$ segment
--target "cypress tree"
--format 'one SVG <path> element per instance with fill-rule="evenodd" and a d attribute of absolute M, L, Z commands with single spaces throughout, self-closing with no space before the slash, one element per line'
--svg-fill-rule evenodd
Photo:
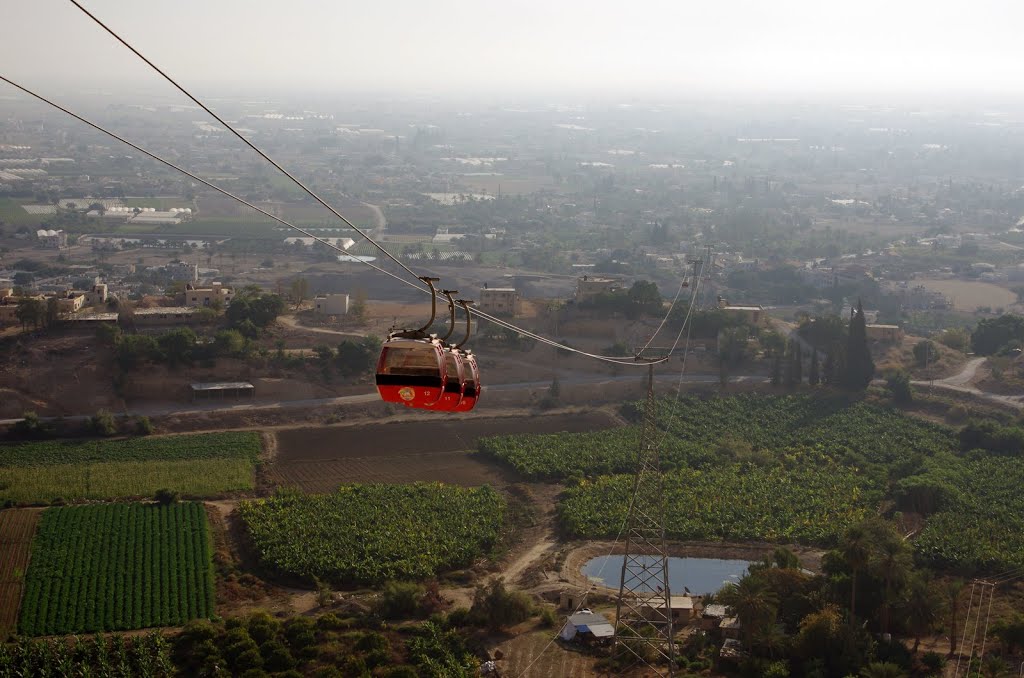
<path fill-rule="evenodd" d="M 780 385 L 781 381 L 781 357 L 777 351 L 774 356 L 773 356 L 770 381 L 771 385 L 776 386 Z"/>
<path fill-rule="evenodd" d="M 874 374 L 874 364 L 868 346 L 866 332 L 866 324 L 861 301 L 858 300 L 857 308 L 851 311 L 851 316 L 846 355 L 846 367 L 842 374 L 844 374 L 844 385 L 853 390 L 862 390 L 868 386 Z"/>
<path fill-rule="evenodd" d="M 813 386 L 820 384 L 818 351 L 815 348 L 812 352 L 812 356 L 809 371 L 808 383 Z"/>

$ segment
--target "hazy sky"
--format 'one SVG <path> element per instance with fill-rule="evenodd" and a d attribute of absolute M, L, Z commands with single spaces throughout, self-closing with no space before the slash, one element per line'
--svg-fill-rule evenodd
<path fill-rule="evenodd" d="M 312 89 L 330 94 L 359 89 L 395 93 L 519 92 L 535 94 L 683 97 L 702 92 L 940 94 L 968 91 L 1021 96 L 1024 91 L 1024 0 L 775 0 L 637 0 L 613 2 L 602 0 L 110 0 L 87 0 L 83 3 L 167 71 L 211 96 L 218 86 L 236 86 L 249 92 Z M 0 31 L 0 73 L 42 88 L 76 84 L 122 90 L 158 77 L 66 0 L 2 0 Z"/>

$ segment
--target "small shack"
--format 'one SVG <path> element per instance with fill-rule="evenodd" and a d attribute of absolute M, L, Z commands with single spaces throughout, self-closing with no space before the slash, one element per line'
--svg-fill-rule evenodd
<path fill-rule="evenodd" d="M 721 622 L 718 629 L 721 631 L 723 638 L 739 640 L 742 627 L 738 617 L 726 617 Z"/>
<path fill-rule="evenodd" d="M 614 637 L 614 628 L 604 616 L 585 609 L 580 612 L 569 616 L 559 635 L 564 641 L 602 642 Z"/>
<path fill-rule="evenodd" d="M 694 608 L 694 602 L 692 597 L 688 596 L 671 596 L 669 603 L 671 612 L 673 625 L 680 626 L 687 624 L 690 620 L 693 614 Z M 666 615 L 664 614 L 663 605 L 659 604 L 656 607 L 646 603 L 641 606 L 641 612 L 647 620 L 665 619 Z"/>
<path fill-rule="evenodd" d="M 248 382 L 217 382 L 209 383 L 195 382 L 190 385 L 193 401 L 208 399 L 247 398 L 254 398 L 255 386 Z"/>
<path fill-rule="evenodd" d="M 715 604 L 704 606 L 701 617 L 700 628 L 707 631 L 716 630 L 722 622 L 727 616 L 727 610 L 725 605 Z"/>

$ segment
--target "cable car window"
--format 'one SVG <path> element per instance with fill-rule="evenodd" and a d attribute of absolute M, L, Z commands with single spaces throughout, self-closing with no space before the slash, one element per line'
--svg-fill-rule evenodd
<path fill-rule="evenodd" d="M 382 373 L 386 375 L 431 376 L 437 376 L 439 371 L 436 352 L 432 349 L 416 348 L 387 348 Z"/>

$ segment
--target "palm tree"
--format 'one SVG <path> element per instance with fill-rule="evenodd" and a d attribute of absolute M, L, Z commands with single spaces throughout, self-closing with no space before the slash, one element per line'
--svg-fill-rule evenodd
<path fill-rule="evenodd" d="M 730 583 L 719 592 L 718 600 L 732 609 L 739 619 L 744 636 L 744 643 L 748 649 L 752 647 L 752 639 L 754 634 L 774 622 L 778 604 L 778 598 L 775 592 L 770 589 L 764 580 L 748 574 L 734 584 Z"/>
<path fill-rule="evenodd" d="M 840 550 L 851 570 L 850 627 L 855 625 L 855 613 L 857 574 L 866 568 L 869 563 L 871 554 L 871 535 L 864 524 L 856 524 L 849 527 L 844 535 Z"/>
<path fill-rule="evenodd" d="M 898 665 L 890 663 L 874 662 L 862 668 L 859 674 L 860 678 L 907 678 L 907 674 Z"/>
<path fill-rule="evenodd" d="M 880 630 L 883 634 L 888 632 L 891 604 L 894 584 L 903 583 L 906 579 L 912 567 L 910 551 L 906 544 L 898 534 L 893 533 L 882 540 L 878 547 L 876 566 L 881 572 L 884 582 L 884 594 L 880 612 Z"/>
<path fill-rule="evenodd" d="M 902 599 L 900 603 L 900 611 L 905 621 L 906 626 L 912 633 L 915 641 L 911 652 L 917 653 L 922 635 L 932 630 L 941 613 L 942 601 L 936 590 L 925 576 L 917 574 L 910 578 Z"/>
<path fill-rule="evenodd" d="M 964 587 L 964 581 L 957 579 L 952 579 L 947 581 L 943 591 L 944 596 L 948 605 L 950 636 L 949 634 L 950 646 L 949 657 L 952 657 L 956 651 L 958 607 L 958 599 Z"/>

